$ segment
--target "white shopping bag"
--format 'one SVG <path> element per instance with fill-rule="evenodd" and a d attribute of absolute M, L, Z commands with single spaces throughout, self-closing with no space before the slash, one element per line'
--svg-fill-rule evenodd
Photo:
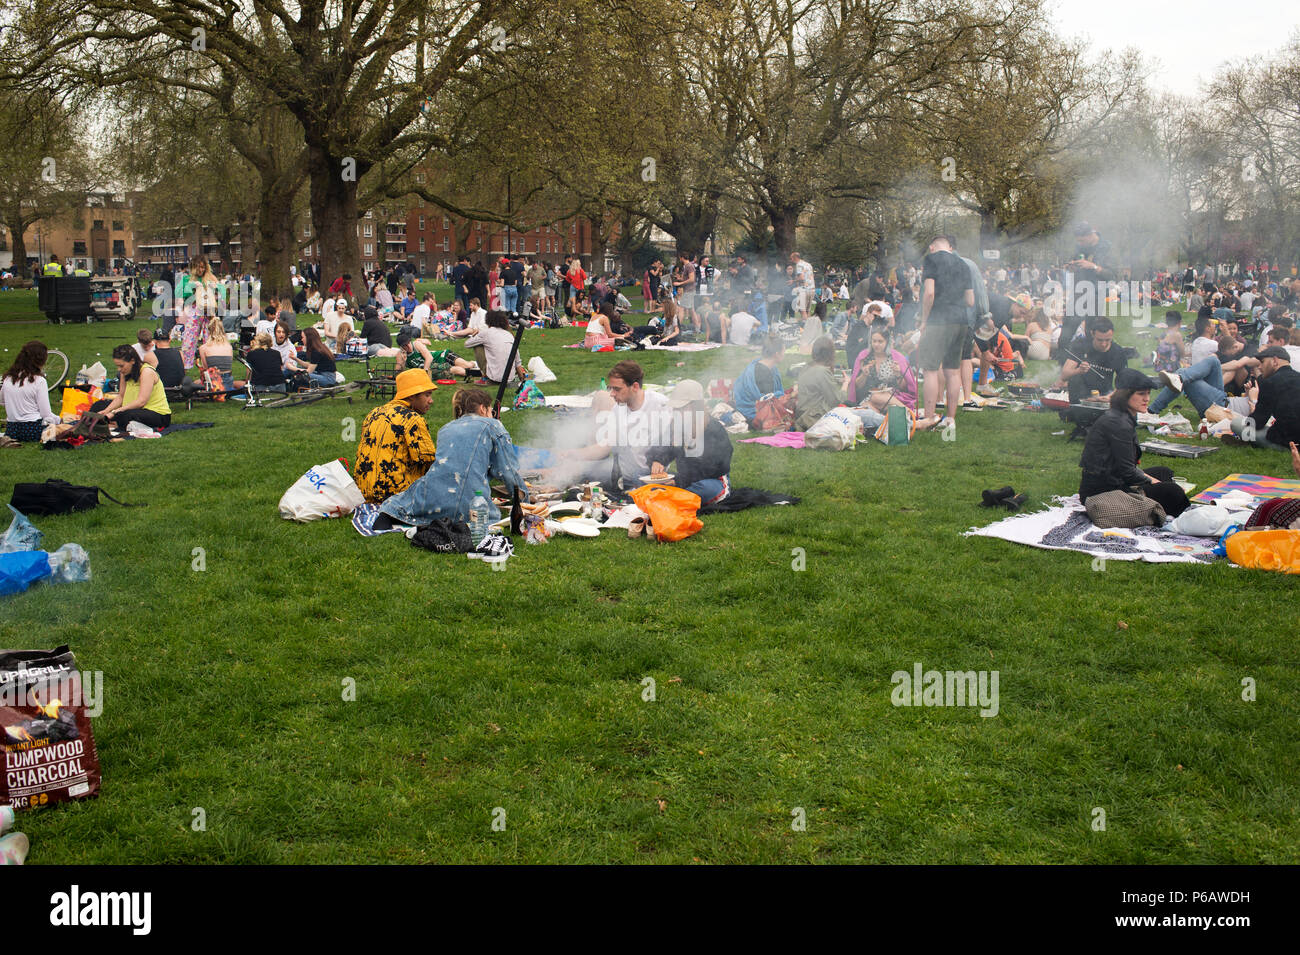
<path fill-rule="evenodd" d="M 349 514 L 364 502 L 364 498 L 351 476 L 341 462 L 336 459 L 310 469 L 287 490 L 279 502 L 279 513 L 283 519 L 305 522 L 326 518 L 340 517 Z"/>
<path fill-rule="evenodd" d="M 557 377 L 549 368 L 540 356 L 534 356 L 528 363 L 527 367 L 529 372 L 533 375 L 533 380 L 539 384 L 556 381 Z"/>
<path fill-rule="evenodd" d="M 83 365 L 76 375 L 76 383 L 81 384 L 90 384 L 102 388 L 107 378 L 107 372 L 103 363 L 98 361 L 90 366 Z"/>
<path fill-rule="evenodd" d="M 806 431 L 804 447 L 818 449 L 839 450 L 854 447 L 863 429 L 862 421 L 851 409 L 844 407 L 833 408 Z"/>

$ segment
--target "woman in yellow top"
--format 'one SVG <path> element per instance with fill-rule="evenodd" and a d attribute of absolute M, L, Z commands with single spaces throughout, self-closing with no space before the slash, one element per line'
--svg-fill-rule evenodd
<path fill-rule="evenodd" d="M 164 387 L 156 371 L 143 363 L 131 345 L 119 345 L 113 350 L 112 359 L 118 371 L 120 384 L 119 392 L 104 409 L 107 416 L 117 429 L 125 430 L 130 421 L 137 421 L 155 430 L 161 430 L 171 424 L 171 410 L 167 401 Z"/>

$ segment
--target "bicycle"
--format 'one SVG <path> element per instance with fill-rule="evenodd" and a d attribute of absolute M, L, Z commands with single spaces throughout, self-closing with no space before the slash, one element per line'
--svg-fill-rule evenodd
<path fill-rule="evenodd" d="M 70 367 L 70 363 L 67 355 L 55 348 L 48 351 L 47 361 L 43 372 L 48 384 L 48 390 L 51 394 L 58 388 L 62 387 Z M 57 374 L 51 374 L 51 367 L 56 358 L 62 362 L 61 368 Z"/>

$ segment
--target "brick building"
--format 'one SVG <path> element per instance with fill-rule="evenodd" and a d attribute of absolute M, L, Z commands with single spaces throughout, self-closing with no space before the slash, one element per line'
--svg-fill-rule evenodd
<path fill-rule="evenodd" d="M 539 227 L 524 233 L 506 230 L 498 225 L 475 222 L 466 230 L 457 218 L 425 206 L 409 208 L 404 219 L 390 218 L 385 222 L 381 213 L 369 212 L 357 226 L 363 268 L 370 270 L 403 262 L 413 264 L 420 273 L 433 272 L 439 262 L 453 263 L 462 252 L 473 259 L 499 255 L 508 250 L 513 253 L 554 261 L 566 254 L 578 254 L 589 258 L 592 253 L 592 230 L 588 219 L 574 219 L 552 225 Z M 300 261 L 306 263 L 319 261 L 319 243 L 313 243 L 300 250 Z M 299 232 L 304 241 L 311 236 L 310 223 L 299 224 Z M 468 237 L 461 249 L 458 235 L 467 233 Z"/>
<path fill-rule="evenodd" d="M 125 266 L 136 254 L 133 220 L 134 208 L 141 195 L 137 192 L 118 192 L 106 191 L 88 194 L 84 205 L 58 218 L 37 222 L 27 229 L 24 236 L 29 268 L 32 261 L 44 265 L 54 253 L 69 267 L 104 272 Z M 3 237 L 5 252 L 12 254 L 10 238 L 6 233 Z"/>

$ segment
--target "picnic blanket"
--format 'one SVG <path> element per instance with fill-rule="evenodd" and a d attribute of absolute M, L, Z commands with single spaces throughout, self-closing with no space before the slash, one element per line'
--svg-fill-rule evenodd
<path fill-rule="evenodd" d="M 1033 513 L 1015 515 L 982 528 L 973 528 L 962 535 L 992 537 L 1043 549 L 1079 551 L 1109 560 L 1139 560 L 1154 563 L 1174 562 L 1209 563 L 1220 559 L 1212 550 L 1218 542 L 1213 538 L 1199 538 L 1168 533 L 1153 527 L 1100 529 L 1093 524 L 1079 503 L 1077 495 L 1055 498 L 1052 507 Z"/>
<path fill-rule="evenodd" d="M 1192 501 L 1207 503 L 1215 501 L 1231 491 L 1240 491 L 1249 495 L 1256 499 L 1256 503 L 1271 498 L 1300 497 L 1300 480 L 1276 478 L 1264 475 L 1233 473 L 1191 498 Z"/>
<path fill-rule="evenodd" d="M 805 432 L 788 431 L 752 438 L 742 439 L 742 443 L 758 443 L 774 447 L 795 448 L 805 448 Z"/>
<path fill-rule="evenodd" d="M 667 346 L 646 343 L 644 346 L 645 350 L 663 350 L 679 352 L 695 352 L 709 350 L 723 347 L 723 343 L 713 342 L 703 342 L 701 343 L 683 343 Z"/>
<path fill-rule="evenodd" d="M 711 342 L 704 342 L 700 343 L 685 343 L 667 346 L 655 345 L 647 343 L 641 347 L 645 350 L 662 350 L 680 352 L 695 352 L 709 350 L 723 347 L 723 343 Z M 582 342 L 563 345 L 564 348 L 577 349 L 581 348 L 591 350 Z M 598 349 L 598 351 L 628 351 L 637 350 L 630 346 L 605 349 Z"/>

